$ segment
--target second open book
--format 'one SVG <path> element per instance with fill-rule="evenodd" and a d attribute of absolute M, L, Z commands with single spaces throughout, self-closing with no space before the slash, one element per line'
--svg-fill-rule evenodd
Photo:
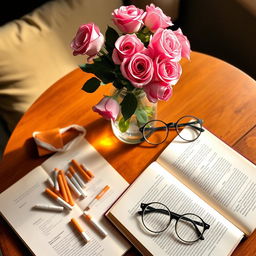
<path fill-rule="evenodd" d="M 254 165 L 208 131 L 204 131 L 197 141 L 189 143 L 184 142 L 178 137 L 166 148 L 156 161 L 151 164 L 134 182 L 108 212 L 107 216 L 120 231 L 145 255 L 230 255 L 243 237 L 251 234 L 256 226 L 256 169 Z M 206 223 L 210 224 L 210 229 L 205 231 L 204 239 L 192 244 L 185 244 L 179 241 L 175 235 L 174 220 L 165 232 L 155 235 L 149 233 L 142 227 L 141 216 L 137 214 L 141 203 L 157 202 L 163 203 L 168 206 L 170 210 L 179 214 L 194 213 L 200 216 Z M 185 128 L 182 133 L 190 132 Z"/>

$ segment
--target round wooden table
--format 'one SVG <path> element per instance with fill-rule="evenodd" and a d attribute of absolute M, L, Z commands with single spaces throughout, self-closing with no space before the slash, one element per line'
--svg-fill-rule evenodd
<path fill-rule="evenodd" d="M 58 81 L 39 97 L 24 115 L 13 132 L 5 150 L 3 159 L 0 164 L 0 193 L 7 188 L 35 167 L 43 162 L 48 157 L 38 157 L 36 147 L 32 137 L 32 132 L 45 130 L 57 127 L 64 127 L 74 123 L 84 126 L 87 130 L 86 138 L 127 181 L 131 183 L 151 162 L 155 160 L 162 151 L 175 136 L 175 132 L 171 132 L 166 143 L 153 147 L 143 143 L 139 145 L 130 145 L 122 143 L 115 138 L 112 132 L 110 122 L 103 119 L 96 113 L 91 110 L 92 106 L 96 104 L 102 98 L 103 94 L 109 94 L 111 85 L 102 86 L 94 93 L 90 95 L 80 89 L 89 76 L 80 70 L 76 69 Z M 167 102 L 158 102 L 158 118 L 168 122 L 175 121 L 180 117 L 187 114 L 193 115 L 203 119 L 205 127 L 233 148 L 256 164 L 256 82 L 242 71 L 223 61 L 200 53 L 192 52 L 190 61 L 182 60 L 183 73 L 180 80 L 174 87 L 173 97 Z M 0 246 L 5 256 L 26 255 L 31 254 L 4 220 L 0 217 Z M 239 245 L 233 254 L 234 256 L 256 255 L 256 231 Z M 134 248 L 128 255 L 138 255 Z"/>

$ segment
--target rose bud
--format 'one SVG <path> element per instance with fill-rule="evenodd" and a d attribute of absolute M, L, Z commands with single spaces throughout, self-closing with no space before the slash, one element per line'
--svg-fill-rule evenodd
<path fill-rule="evenodd" d="M 108 96 L 103 97 L 100 102 L 94 106 L 92 107 L 93 111 L 98 113 L 104 118 L 108 120 L 112 120 L 115 121 L 118 115 L 120 110 L 120 106 L 118 102 L 114 99 Z"/>
<path fill-rule="evenodd" d="M 158 7 L 154 7 L 156 6 L 154 4 L 150 4 L 150 6 L 147 5 L 146 8 L 146 15 L 144 19 L 144 23 L 145 25 L 150 31 L 155 32 L 159 28 L 166 28 L 173 25 L 172 21 L 171 23 L 171 18 L 165 15 L 162 10 Z"/>
<path fill-rule="evenodd" d="M 95 57 L 102 47 L 102 46 L 104 42 L 104 37 L 100 32 L 99 27 L 92 23 L 88 23 L 90 24 L 85 24 L 80 26 L 75 37 L 74 38 L 71 43 L 71 47 L 74 51 L 73 50 L 73 55 L 77 55 L 79 54 L 83 55 L 87 55 L 90 57 L 87 59 L 93 59 L 91 58 Z"/>
<path fill-rule="evenodd" d="M 174 32 L 174 33 L 178 39 L 180 43 L 182 46 L 181 56 L 185 58 L 190 59 L 190 51 L 191 53 L 190 45 L 189 41 L 185 35 L 183 35 L 182 31 L 180 28 L 175 31 Z"/>

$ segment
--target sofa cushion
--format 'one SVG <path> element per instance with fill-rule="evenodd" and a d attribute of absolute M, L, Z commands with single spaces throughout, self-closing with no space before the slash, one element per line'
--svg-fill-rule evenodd
<path fill-rule="evenodd" d="M 12 130 L 21 116 L 39 95 L 55 82 L 63 76 L 74 69 L 80 64 L 85 61 L 85 57 L 73 57 L 70 43 L 76 32 L 79 25 L 89 22 L 95 22 L 104 34 L 108 24 L 111 25 L 111 12 L 121 5 L 121 0 L 115 0 L 110 1 L 100 0 L 55 0 L 45 4 L 19 19 L 9 22 L 0 28 L 0 115 L 7 123 L 10 130 Z"/>

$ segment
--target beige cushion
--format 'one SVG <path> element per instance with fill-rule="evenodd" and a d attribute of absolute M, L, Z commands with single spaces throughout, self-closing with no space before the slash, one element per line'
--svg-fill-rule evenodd
<path fill-rule="evenodd" d="M 256 16 L 256 0 L 236 0 L 241 4 L 250 12 L 255 16 Z"/>
<path fill-rule="evenodd" d="M 111 12 L 121 5 L 121 0 L 115 0 L 107 1 L 105 0 L 56 0 L 45 4 L 34 11 L 18 20 L 8 23 L 0 28 L 0 115 L 7 123 L 10 130 L 12 130 L 21 116 L 42 92 L 63 76 L 77 67 L 76 65 L 85 61 L 85 57 L 73 57 L 70 43 L 76 32 L 79 25 L 90 22 L 93 22 L 99 26 L 104 35 L 108 24 L 112 26 L 111 17 Z"/>

